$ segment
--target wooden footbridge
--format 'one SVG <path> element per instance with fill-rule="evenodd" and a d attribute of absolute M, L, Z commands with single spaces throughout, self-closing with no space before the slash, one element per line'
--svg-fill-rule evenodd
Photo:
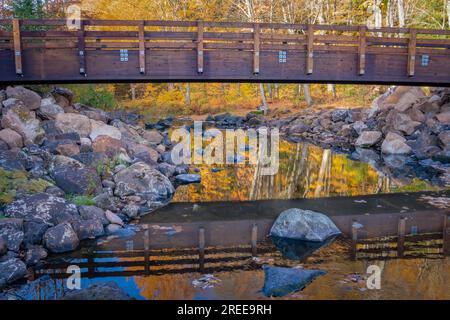
<path fill-rule="evenodd" d="M 450 86 L 450 30 L 439 30 L 396 28 L 370 29 L 364 26 L 346 26 L 258 23 L 186 21 L 153 21 L 81 20 L 76 29 L 66 27 L 66 20 L 4 20 L 0 21 L 0 84 L 22 83 L 111 82 L 201 82 L 205 81 L 224 82 L 262 82 L 355 83 L 406 84 L 440 86 Z"/>

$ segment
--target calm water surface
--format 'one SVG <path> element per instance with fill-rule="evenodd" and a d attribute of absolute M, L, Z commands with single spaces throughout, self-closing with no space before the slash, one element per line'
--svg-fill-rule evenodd
<path fill-rule="evenodd" d="M 267 299 L 262 292 L 264 273 L 261 267 L 265 264 L 326 270 L 326 275 L 320 277 L 300 292 L 288 294 L 284 299 L 450 299 L 450 259 L 443 255 L 443 228 L 445 211 L 434 207 L 422 200 L 424 196 L 449 197 L 449 192 L 438 188 L 406 172 L 389 175 L 375 163 L 370 164 L 350 160 L 347 156 L 305 144 L 293 144 L 283 141 L 280 145 L 280 171 L 273 177 L 261 176 L 258 169 L 250 166 L 198 166 L 203 183 L 178 188 L 173 204 L 143 218 L 138 224 L 130 226 L 120 235 L 85 243 L 82 249 L 71 254 L 52 257 L 45 266 L 36 270 L 34 282 L 15 291 L 16 295 L 26 299 L 56 299 L 66 291 L 66 267 L 72 264 L 79 265 L 82 271 L 82 288 L 97 282 L 114 281 L 136 299 Z M 267 235 L 273 222 L 281 211 L 293 207 L 305 208 L 327 213 L 344 234 L 323 247 L 313 250 L 302 244 L 273 242 Z M 371 264 L 377 264 L 382 270 L 382 290 L 367 290 L 365 285 L 366 269 Z M 397 245 L 398 220 L 407 216 L 405 248 L 400 252 Z M 351 241 L 351 226 L 355 220 L 363 225 L 357 236 L 371 243 L 356 244 Z M 207 273 L 217 278 L 210 283 L 194 282 Z M 198 245 L 202 236 L 206 240 L 204 253 Z M 257 246 L 252 248 L 252 235 L 256 236 Z M 211 168 L 222 169 L 213 173 Z"/>

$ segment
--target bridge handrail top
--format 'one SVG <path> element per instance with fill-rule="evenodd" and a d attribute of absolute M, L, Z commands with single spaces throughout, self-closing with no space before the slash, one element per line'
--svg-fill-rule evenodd
<path fill-rule="evenodd" d="M 359 31 L 363 26 L 369 32 L 396 33 L 402 33 L 407 34 L 414 30 L 418 34 L 450 35 L 450 29 L 434 29 L 412 28 L 403 28 L 389 27 L 373 28 L 362 25 L 336 25 L 314 24 L 282 23 L 248 22 L 214 21 L 204 21 L 200 20 L 194 21 L 168 20 L 123 20 L 101 19 L 83 19 L 82 21 L 85 26 L 138 26 L 144 24 L 144 26 L 177 27 L 196 27 L 200 21 L 204 27 L 216 28 L 253 28 L 256 24 L 262 29 L 295 29 L 306 30 L 310 24 L 316 30 L 327 31 L 345 31 L 354 32 Z M 30 26 L 48 25 L 53 26 L 63 26 L 67 24 L 67 19 L 20 19 L 21 25 Z M 12 25 L 13 19 L 0 19 L 0 25 Z"/>

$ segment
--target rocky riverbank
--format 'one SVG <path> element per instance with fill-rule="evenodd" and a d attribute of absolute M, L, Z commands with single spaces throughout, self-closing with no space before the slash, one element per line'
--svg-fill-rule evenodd
<path fill-rule="evenodd" d="M 9 87 L 0 93 L 0 103 L 2 107 L 0 139 L 0 200 L 2 205 L 0 213 L 0 288 L 27 276 L 27 269 L 40 263 L 50 253 L 61 253 L 76 250 L 80 241 L 116 233 L 130 221 L 155 210 L 169 203 L 174 195 L 175 187 L 189 171 L 188 166 L 176 166 L 170 163 L 169 150 L 172 145 L 166 131 L 146 130 L 137 124 L 139 115 L 123 112 L 107 112 L 79 104 L 73 104 L 73 94 L 68 90 L 56 87 L 51 93 L 44 96 L 22 87 Z"/>

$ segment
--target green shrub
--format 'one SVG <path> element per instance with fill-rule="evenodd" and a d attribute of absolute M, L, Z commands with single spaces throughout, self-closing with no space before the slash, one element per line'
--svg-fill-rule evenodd
<path fill-rule="evenodd" d="M 69 195 L 65 198 L 69 201 L 78 206 L 92 206 L 96 204 L 92 196 L 81 196 L 73 195 Z"/>
<path fill-rule="evenodd" d="M 80 86 L 77 93 L 80 103 L 93 107 L 105 110 L 111 110 L 117 107 L 117 102 L 115 98 L 114 93 L 109 90 L 106 86 L 86 85 L 88 86 Z"/>

